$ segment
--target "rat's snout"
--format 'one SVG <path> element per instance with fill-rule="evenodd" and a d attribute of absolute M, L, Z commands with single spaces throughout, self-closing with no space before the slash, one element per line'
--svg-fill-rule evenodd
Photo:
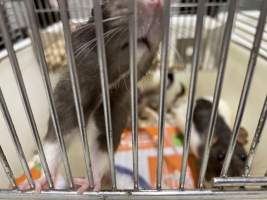
<path fill-rule="evenodd" d="M 144 0 L 145 5 L 149 7 L 150 8 L 156 9 L 161 8 L 163 4 L 163 0 Z"/>

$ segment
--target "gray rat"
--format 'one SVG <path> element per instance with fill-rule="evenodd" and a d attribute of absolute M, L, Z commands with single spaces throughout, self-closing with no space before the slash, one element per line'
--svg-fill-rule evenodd
<path fill-rule="evenodd" d="M 93 16 L 88 23 L 77 28 L 72 34 L 72 40 L 76 62 L 81 94 L 82 104 L 84 111 L 85 120 L 87 123 L 87 128 L 92 164 L 95 186 L 94 191 L 99 191 L 101 188 L 101 181 L 104 175 L 109 172 L 109 168 L 105 127 L 98 60 L 97 54 L 95 26 Z M 113 20 L 107 20 L 103 23 L 106 49 L 109 84 L 113 134 L 114 150 L 116 150 L 120 141 L 121 134 L 127 123 L 127 119 L 130 108 L 130 85 L 129 52 L 128 4 L 128 0 L 105 0 L 102 5 L 103 13 L 103 19 L 117 18 Z M 163 0 L 137 0 L 138 18 L 138 41 L 137 50 L 138 78 L 141 79 L 148 71 L 154 56 L 158 50 L 159 44 L 162 36 L 161 32 L 162 28 Z M 69 74 L 66 72 L 57 85 L 54 92 L 56 106 L 60 121 L 65 142 L 67 147 L 69 146 L 75 136 L 79 136 L 79 131 Z M 44 141 L 44 150 L 51 173 L 52 177 L 56 176 L 60 162 L 60 147 L 54 129 L 51 117 L 49 117 L 48 128 Z M 84 192 L 89 186 L 87 179 L 74 179 L 74 183 L 81 187 L 77 191 Z M 41 190 L 41 187 L 47 182 L 43 172 L 42 177 L 36 182 L 37 190 Z M 28 186 L 26 183 L 21 188 L 27 190 Z M 122 16 L 118 18 L 115 17 Z"/>
<path fill-rule="evenodd" d="M 219 110 L 215 128 L 214 136 L 210 154 L 206 176 L 206 180 L 210 180 L 211 178 L 220 176 L 220 174 L 225 157 L 227 149 L 229 145 L 232 132 L 229 126 L 230 115 L 229 114 L 229 109 L 226 104 L 222 99 L 219 104 Z M 191 133 L 192 134 L 191 139 L 190 148 L 191 152 L 195 155 L 200 165 L 203 156 L 205 145 L 206 138 L 209 126 L 209 123 L 212 110 L 212 102 L 211 98 L 205 97 L 207 98 L 197 98 L 193 112 L 193 121 Z M 230 167 L 228 174 L 230 176 L 242 176 L 247 156 L 247 154 L 244 147 L 247 142 L 248 133 L 244 128 L 240 128 L 239 136 Z M 173 111 L 176 117 L 176 121 L 181 129 L 184 131 L 185 122 L 187 106 L 187 100 L 180 100 L 179 104 L 177 104 Z"/>

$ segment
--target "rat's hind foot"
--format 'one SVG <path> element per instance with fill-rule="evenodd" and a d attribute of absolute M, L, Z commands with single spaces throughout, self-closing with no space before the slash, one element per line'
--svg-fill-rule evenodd
<path fill-rule="evenodd" d="M 90 188 L 90 185 L 87 179 L 85 178 L 74 178 L 74 182 L 75 186 L 78 186 L 78 191 L 77 189 L 78 194 L 82 194 Z M 94 184 L 93 191 L 95 192 L 99 192 L 101 188 L 101 183 L 100 181 L 96 181 Z"/>

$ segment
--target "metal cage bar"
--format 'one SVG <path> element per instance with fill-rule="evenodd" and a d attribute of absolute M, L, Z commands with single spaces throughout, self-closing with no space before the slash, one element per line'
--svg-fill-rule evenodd
<path fill-rule="evenodd" d="M 46 27 L 48 26 L 48 22 L 45 17 L 45 13 L 47 12 L 43 12 L 38 14 L 40 15 L 38 22 L 40 25 L 41 23 L 45 26 L 43 27 Z M 35 3 L 36 1 L 36 6 L 33 8 L 35 9 L 37 5 L 39 9 L 42 9 L 43 6 L 40 0 L 36 0 Z M 49 36 L 47 40 L 44 40 L 44 44 L 46 45 L 51 42 L 52 42 L 51 38 Z M 25 3 L 26 5 L 26 2 Z M 29 24 L 30 26 L 30 23 Z"/>
<path fill-rule="evenodd" d="M 23 101 L 24 108 L 29 122 L 33 133 L 33 136 L 37 146 L 41 162 L 45 175 L 47 179 L 49 188 L 52 189 L 53 187 L 53 183 L 51 175 L 48 166 L 45 156 L 41 140 L 38 131 L 36 123 L 33 114 L 30 104 L 26 89 L 24 83 L 23 77 L 22 76 L 17 58 L 14 50 L 13 47 L 4 18 L 3 12 L 4 12 L 3 2 L 1 0 L 0 5 L 0 26 L 2 30 L 5 43 L 9 56 L 9 58 L 13 71 L 17 84 L 19 88 L 20 94 Z"/>
<path fill-rule="evenodd" d="M 12 171 L 10 166 L 5 155 L 1 146 L 0 147 L 0 161 L 2 166 L 9 181 L 13 189 L 16 189 L 17 188 L 17 184 L 16 183 L 15 178 Z"/>
<path fill-rule="evenodd" d="M 241 95 L 240 99 L 237 113 L 233 129 L 233 134 L 231 138 L 226 156 L 221 173 L 222 178 L 223 177 L 227 176 L 227 174 L 230 164 L 232 157 L 236 144 L 240 126 L 242 119 L 248 96 L 253 76 L 257 61 L 258 55 L 265 26 L 266 19 L 267 13 L 267 1 L 265 0 L 262 2 L 262 6 L 260 16 L 258 23 L 257 30 L 255 37 L 255 39 L 251 53 L 248 66 L 246 75 Z"/>
<path fill-rule="evenodd" d="M 86 172 L 87 178 L 89 182 L 90 187 L 93 188 L 94 183 L 93 176 L 91 160 L 90 152 L 87 135 L 83 109 L 81 99 L 81 93 L 80 91 L 78 78 L 75 60 L 73 50 L 71 39 L 71 33 L 68 21 L 69 21 L 67 13 L 67 9 L 66 0 L 60 0 L 58 1 L 59 5 L 59 8 L 63 26 L 65 43 L 66 47 L 68 63 L 69 71 L 70 71 L 71 83 L 74 96 L 75 106 L 76 111 L 77 115 L 78 123 L 81 135 L 81 139 L 83 147 L 83 150 L 86 167 Z"/>
<path fill-rule="evenodd" d="M 189 148 L 191 135 L 191 131 L 193 114 L 193 110 L 195 97 L 197 80 L 198 76 L 198 71 L 200 55 L 201 41 L 202 40 L 203 26 L 205 11 L 205 6 L 206 0 L 199 0 L 198 5 L 197 18 L 195 34 L 194 52 L 193 53 L 192 67 L 190 81 L 190 85 L 188 101 L 188 106 L 186 115 L 185 134 L 183 149 L 183 154 L 181 172 L 179 187 L 182 191 L 184 188 L 186 174 L 187 164 L 189 152 Z"/>
<path fill-rule="evenodd" d="M 252 39 L 256 30 L 256 23 L 253 23 L 258 21 L 258 17 L 251 15 L 250 15 L 243 11 L 240 11 L 238 15 L 237 21 L 238 25 L 236 26 L 236 30 L 235 32 L 236 38 L 232 41 L 246 48 L 247 49 L 251 50 L 251 48 L 253 44 L 253 39 Z M 265 45 L 261 45 L 259 53 L 259 55 L 265 59 L 267 59 L 266 54 L 267 49 L 263 47 L 267 46 Z M 265 36 L 262 39 L 265 44 L 267 40 Z M 267 29 L 265 26 L 264 33 L 266 36 L 267 31 Z M 240 41 L 244 41 L 247 43 L 242 42 Z"/>
<path fill-rule="evenodd" d="M 216 199 L 220 200 L 235 199 L 267 199 L 267 192 L 264 190 L 250 190 L 252 191 L 240 190 L 225 191 L 219 190 L 209 190 L 179 191 L 170 190 L 166 191 L 121 191 L 117 191 L 111 192 L 107 191 L 99 192 L 87 192 L 82 195 L 77 195 L 77 192 L 53 191 L 44 191 L 39 194 L 32 192 L 26 192 L 22 193 L 17 191 L 12 191 L 2 190 L 0 193 L 0 199 L 8 199 L 6 198 L 15 199 L 34 199 L 38 200 L 43 199 L 43 200 L 68 199 L 75 199 L 79 200 L 84 199 L 97 200 L 101 199 L 112 200 L 120 200 L 129 199 L 138 200 L 142 199 L 145 200 L 149 199 L 158 200 L 166 199 L 171 200 L 205 200 L 209 199 L 212 200 Z"/>
<path fill-rule="evenodd" d="M 157 163 L 157 189 L 161 191 L 162 174 L 163 158 L 165 127 L 165 121 L 166 107 L 165 103 L 166 97 L 166 83 L 168 59 L 169 47 L 169 41 L 170 29 L 169 31 L 170 23 L 170 0 L 165 0 L 164 3 L 163 24 L 164 28 L 162 44 L 161 55 L 160 76 L 161 81 L 160 82 L 160 107 L 159 111 L 158 138 L 158 142 Z"/>
<path fill-rule="evenodd" d="M 261 135 L 262 137 L 262 132 L 264 128 L 267 117 L 267 96 L 266 96 L 262 110 L 255 133 L 250 149 L 248 155 L 247 160 L 245 165 L 245 169 L 244 176 L 249 176 L 251 169 L 252 165 L 257 149 L 258 145 L 260 141 Z"/>
<path fill-rule="evenodd" d="M 267 186 L 267 177 L 230 177 L 224 178 L 218 177 L 220 178 L 214 178 L 213 181 L 213 186 L 218 187 L 236 187 L 253 186 L 259 186 L 257 187 L 263 186 Z"/>
<path fill-rule="evenodd" d="M 137 68 L 137 6 L 135 0 L 129 0 L 129 28 L 131 93 L 132 141 L 133 148 L 134 190 L 124 191 L 118 191 L 117 186 L 114 162 L 111 115 L 105 43 L 103 35 L 103 26 L 102 11 L 98 0 L 94 0 L 95 26 L 96 30 L 98 58 L 100 70 L 101 90 L 102 90 L 109 160 L 112 182 L 112 191 L 86 192 L 82 195 L 78 195 L 73 191 L 58 191 L 53 189 L 53 184 L 45 158 L 39 136 L 17 60 L 3 15 L 2 1 L 0 0 L 0 27 L 4 30 L 5 41 L 11 63 L 23 101 L 25 110 L 31 126 L 41 158 L 42 164 L 48 168 L 43 170 L 48 178 L 50 189 L 37 194 L 32 191 L 22 192 L 16 190 L 16 183 L 3 151 L 0 145 L 0 158 L 13 190 L 0 190 L 0 199 L 6 198 L 33 199 L 101 199 L 203 199 L 230 199 L 248 198 L 267 199 L 267 191 L 263 189 L 226 190 L 204 189 L 203 187 L 215 125 L 222 88 L 235 14 L 238 0 L 230 0 L 226 25 L 223 35 L 223 44 L 219 47 L 220 53 L 219 66 L 213 99 L 214 99 L 203 161 L 201 166 L 200 177 L 198 185 L 200 189 L 190 190 L 184 190 L 185 181 L 189 150 L 192 124 L 193 112 L 201 53 L 205 11 L 208 5 L 218 5 L 214 2 L 208 4 L 206 0 L 192 3 L 198 8 L 192 64 L 186 121 L 186 130 L 183 151 L 182 167 L 179 186 L 180 191 L 174 190 L 162 190 L 162 167 L 164 146 L 165 118 L 166 79 L 168 62 L 171 6 L 171 0 L 164 0 L 164 32 L 162 38 L 160 72 L 161 76 L 160 85 L 160 104 L 158 130 L 157 174 L 157 190 L 139 190 L 138 155 L 138 110 L 137 99 L 138 95 L 137 84 L 138 77 Z M 267 1 L 264 0 L 253 47 L 235 121 L 233 136 L 230 144 L 222 171 L 222 177 L 213 178 L 213 187 L 267 186 L 267 177 L 248 177 L 255 154 L 267 116 L 267 96 L 265 101 L 251 147 L 246 165 L 245 177 L 226 177 L 236 141 L 252 79 L 262 38 L 267 11 Z M 75 107 L 83 146 L 87 177 L 92 188 L 94 180 L 91 160 L 84 117 L 78 77 L 72 45 L 67 4 L 66 0 L 59 0 L 59 8 L 62 21 L 72 88 L 74 96 Z M 73 180 L 57 114 L 42 43 L 33 6 L 33 0 L 25 0 L 31 28 L 33 32 L 33 45 L 37 50 L 44 84 L 49 102 L 50 110 L 57 136 L 60 144 L 62 158 L 70 188 L 73 189 Z M 28 165 L 10 115 L 0 88 L 0 108 L 6 121 L 23 167 L 27 177 L 33 188 L 34 184 L 30 174 Z M 187 2 L 188 6 L 186 10 L 190 13 L 191 3 Z M 78 13 L 77 17 L 83 17 L 82 13 Z M 79 5 L 74 8 L 79 11 Z M 188 22 L 184 19 L 183 24 Z M 42 9 L 41 13 L 47 11 Z M 182 37 L 185 35 L 182 30 Z"/>
<path fill-rule="evenodd" d="M 199 181 L 198 186 L 203 189 L 203 185 L 207 168 L 209 158 L 210 150 L 212 145 L 212 141 L 215 129 L 215 125 L 217 120 L 218 110 L 221 94 L 223 83 L 225 70 L 228 57 L 228 54 L 230 42 L 234 20 L 236 10 L 237 6 L 238 0 L 231 0 L 229 7 L 229 13 L 226 25 L 226 27 L 224 35 L 223 44 L 220 56 L 220 63 L 217 75 L 215 90 L 213 98 L 213 103 L 212 110 L 208 132 L 208 134 L 206 140 L 205 149 L 203 155 L 202 165 L 201 165 Z"/>
<path fill-rule="evenodd" d="M 22 165 L 24 172 L 27 178 L 29 184 L 31 188 L 34 188 L 35 186 L 34 182 L 31 175 L 27 161 L 19 139 L 11 117 L 8 110 L 3 94 L 1 88 L 0 89 L 0 110 L 1 110 L 7 125 L 14 144 L 16 148 L 17 153 L 19 157 L 21 165 Z"/>
<path fill-rule="evenodd" d="M 14 2 L 13 1 L 9 2 L 11 3 L 11 6 L 14 12 L 14 17 L 16 22 L 19 27 L 20 39 L 22 39 L 23 35 L 20 25 L 21 25 L 18 14 L 15 9 Z"/>
<path fill-rule="evenodd" d="M 62 157 L 66 175 L 68 184 L 70 188 L 73 188 L 73 180 L 69 162 L 67 154 L 63 136 L 62 133 L 58 115 L 56 109 L 55 100 L 53 96 L 51 82 L 49 77 L 48 68 L 46 61 L 42 43 L 40 34 L 38 30 L 38 24 L 36 19 L 37 17 L 34 11 L 34 6 L 32 1 L 26 1 L 26 6 L 31 29 L 32 30 L 34 43 L 36 46 L 35 45 L 35 49 L 39 50 L 37 52 L 38 59 L 40 62 L 40 69 L 45 87 L 46 92 L 49 104 L 51 116 L 54 126 L 55 132 L 57 136 L 60 145 L 61 151 L 61 157 Z"/>
<path fill-rule="evenodd" d="M 49 43 L 56 43 L 57 48 L 60 48 L 57 42 L 56 41 L 60 39 L 59 34 L 61 34 L 57 32 L 56 27 L 55 28 L 55 32 L 53 36 L 53 33 L 49 33 L 48 39 L 49 38 L 47 41 Z M 43 15 L 46 13 L 47 13 L 48 21 L 47 19 L 48 24 L 52 24 L 55 19 L 57 20 L 55 21 L 59 21 L 61 19 L 58 19 L 59 16 L 55 14 L 54 16 L 53 13 L 53 11 L 51 10 L 47 12 L 42 13 L 44 14 Z M 44 5 L 45 7 L 49 7 L 48 2 L 49 1 L 44 1 Z M 53 20 L 53 15 L 54 17 L 54 18 Z M 48 31 L 47 32 L 48 34 Z"/>
<path fill-rule="evenodd" d="M 103 102 L 104 110 L 105 123 L 106 133 L 107 145 L 109 157 L 109 161 L 111 173 L 112 185 L 112 189 L 115 190 L 117 186 L 116 181 L 115 169 L 114 158 L 113 137 L 112 126 L 111 116 L 110 99 L 108 81 L 107 64 L 106 57 L 105 44 L 103 30 L 103 22 L 102 11 L 99 0 L 93 0 L 94 9 L 95 13 L 95 25 L 96 29 L 97 49 L 99 66 L 100 70 L 101 86 Z"/>
<path fill-rule="evenodd" d="M 137 5 L 135 0 L 129 0 L 129 14 L 130 12 L 129 20 L 130 50 L 130 64 L 131 86 L 131 105 L 132 135 L 133 156 L 133 160 L 134 182 L 134 189 L 138 191 L 139 185 L 139 179 L 138 158 L 138 121 L 137 116 L 138 118 L 138 95 L 137 80 L 138 82 L 137 64 L 136 59 L 137 61 L 137 39 L 138 35 L 137 28 Z"/>

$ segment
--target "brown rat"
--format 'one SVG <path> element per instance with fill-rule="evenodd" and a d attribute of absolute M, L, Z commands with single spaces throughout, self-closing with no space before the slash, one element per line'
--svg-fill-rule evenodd
<path fill-rule="evenodd" d="M 206 179 L 209 180 L 214 177 L 220 176 L 220 174 L 227 150 L 229 145 L 232 132 L 228 124 L 229 118 L 229 113 L 227 116 L 227 111 L 228 109 L 223 101 L 221 101 L 219 106 L 219 110 L 218 117 L 216 122 L 213 143 L 211 148 L 207 171 L 206 175 Z M 200 165 L 203 156 L 205 145 L 206 138 L 209 126 L 209 123 L 212 110 L 212 101 L 206 98 L 197 98 L 193 113 L 193 121 L 191 135 L 191 140 L 190 147 L 191 151 L 195 156 L 198 160 Z M 247 154 L 244 147 L 247 142 L 248 132 L 243 128 L 241 128 L 236 147 L 234 152 L 232 161 L 229 169 L 228 176 L 242 176 L 247 156 Z M 186 116 L 187 102 L 188 101 L 184 100 L 179 103 L 173 111 L 175 113 L 177 121 L 180 127 L 184 130 L 184 125 Z"/>
<path fill-rule="evenodd" d="M 209 163 L 207 170 L 207 174 L 206 177 L 208 181 L 213 177 L 219 176 L 221 171 L 222 167 L 230 140 L 232 132 L 225 120 L 221 114 L 219 114 L 216 122 L 213 143 L 210 154 Z M 202 139 L 201 140 L 205 141 L 205 137 L 207 133 L 209 125 L 209 122 L 212 110 L 212 103 L 208 100 L 199 98 L 196 102 L 193 118 L 194 125 L 196 130 Z M 234 177 L 235 176 L 242 176 L 244 169 L 247 156 L 244 146 L 247 142 L 248 133 L 244 128 L 240 128 L 237 144 L 234 152 L 231 164 L 229 169 L 228 176 Z M 204 142 L 199 148 L 199 153 L 201 159 L 204 151 L 205 146 Z"/>
<path fill-rule="evenodd" d="M 72 39 L 78 74 L 85 119 L 87 126 L 88 138 L 90 149 L 95 186 L 94 190 L 101 190 L 101 181 L 103 177 L 109 170 L 108 156 L 106 142 L 106 137 L 102 99 L 99 69 L 96 44 L 96 36 L 93 16 L 87 24 L 82 25 L 73 32 Z M 109 82 L 114 148 L 116 150 L 120 141 L 121 134 L 126 125 L 128 116 L 130 109 L 130 86 L 129 51 L 128 4 L 128 0 L 104 0 L 103 7 L 103 19 L 116 18 L 115 20 L 108 20 L 103 24 L 107 59 L 107 67 Z M 137 50 L 138 78 L 140 79 L 146 74 L 157 51 L 161 38 L 162 12 L 163 0 L 137 0 L 138 15 L 138 41 Z M 68 147 L 75 136 L 79 136 L 79 131 L 69 74 L 66 72 L 57 85 L 54 92 L 56 106 L 60 122 L 66 145 Z M 52 176 L 54 177 L 57 173 L 60 162 L 60 149 L 54 129 L 51 116 L 48 123 L 48 130 L 44 142 L 44 149 Z M 80 185 L 79 193 L 85 191 L 88 187 L 88 181 L 85 179 L 76 179 L 75 183 Z M 36 184 L 44 185 L 46 181 L 44 174 Z M 28 188 L 27 184 L 23 184 L 22 189 Z M 115 17 L 122 16 L 118 18 Z"/>

